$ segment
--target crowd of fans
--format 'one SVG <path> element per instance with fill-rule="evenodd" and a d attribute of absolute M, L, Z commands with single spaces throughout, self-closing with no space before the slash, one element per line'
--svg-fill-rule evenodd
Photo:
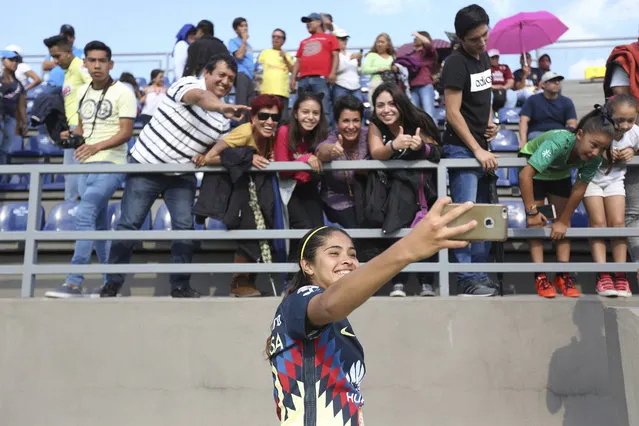
<path fill-rule="evenodd" d="M 548 202 L 557 210 L 551 225 L 559 262 L 569 262 L 570 244 L 564 237 L 572 215 L 583 198 L 593 226 L 624 226 L 626 191 L 624 187 L 625 165 L 639 148 L 636 98 L 618 88 L 629 87 L 628 71 L 621 64 L 607 84 L 617 95 L 605 105 L 578 120 L 572 101 L 561 93 L 562 76 L 550 70 L 551 57 L 542 55 L 534 68 L 530 54 L 521 54 L 521 68 L 512 73 L 496 49 L 486 52 L 490 18 L 480 6 L 470 5 L 457 13 L 452 47 L 445 57 L 438 52 L 428 31 L 415 31 L 413 45 L 401 54 L 386 33 L 379 34 L 369 52 L 348 53 L 349 32 L 335 25 L 330 14 L 312 13 L 301 18 L 310 35 L 301 42 L 294 58 L 283 50 L 287 33 L 279 27 L 272 32 L 272 47 L 254 57 L 247 20 L 238 16 L 231 24 L 237 35 L 226 44 L 217 38 L 210 20 L 182 26 L 173 49 L 175 82 L 167 87 L 163 70 L 152 70 L 149 85 L 141 89 L 133 76 L 124 72 L 116 82 L 109 74 L 113 66 L 110 47 L 99 41 L 89 42 L 82 51 L 74 47 L 75 31 L 65 24 L 58 34 L 43 40 L 51 55 L 43 64 L 49 89 L 40 96 L 61 101 L 66 120 L 60 132 L 49 135 L 57 143 L 81 142 L 65 150 L 64 163 L 146 164 L 193 163 L 197 166 L 224 165 L 230 175 L 206 173 L 199 190 L 195 174 L 148 175 L 90 174 L 65 179 L 65 200 L 80 200 L 76 221 L 78 230 L 106 229 L 106 207 L 116 189 L 126 181 L 118 230 L 139 230 L 157 197 L 162 196 L 171 214 L 172 230 L 187 230 L 207 218 L 217 220 L 229 229 L 314 228 L 329 220 L 346 228 L 381 228 L 385 234 L 414 225 L 436 199 L 436 177 L 432 172 L 409 169 L 370 173 L 351 170 L 323 173 L 323 164 L 336 160 L 437 160 L 441 158 L 475 158 L 482 168 L 449 170 L 451 196 L 454 202 L 495 203 L 490 195 L 499 158 L 489 148 L 498 131 L 494 112 L 501 108 L 520 108 L 520 155 L 528 158 L 528 165 L 521 170 L 520 185 L 529 227 L 546 226 L 550 221 L 537 210 Z M 23 65 L 17 45 L 0 52 L 3 59 L 1 164 L 6 163 L 10 136 L 27 132 L 25 92 L 41 82 L 37 75 Z M 87 264 L 94 247 L 102 263 L 129 263 L 135 241 L 77 242 L 72 264 Z M 580 296 L 572 274 L 559 273 L 552 282 L 540 271 L 534 280 L 540 296 L 551 298 L 558 290 L 568 297 Z M 484 273 L 458 273 L 458 293 L 470 296 L 495 296 L 498 286 Z M 239 243 L 234 262 L 274 262 L 275 244 L 267 241 Z M 630 296 L 626 274 L 610 272 L 598 275 L 597 292 L 605 296 Z M 453 252 L 457 263 L 487 262 L 491 243 L 476 242 Z M 274 174 L 249 172 L 251 167 L 264 168 L 272 161 L 306 162 L 313 171 Z M 237 273 L 233 277 L 231 294 L 241 297 L 259 296 L 254 275 Z M 83 296 L 82 275 L 70 274 L 60 288 L 48 293 L 49 298 Z M 173 297 L 199 297 L 199 293 L 189 285 L 190 274 L 171 275 Z M 190 263 L 193 251 L 193 241 L 173 241 L 171 251 L 173 263 Z M 360 260 L 368 260 L 389 245 L 387 240 L 358 240 Z M 123 274 L 109 274 L 96 294 L 105 298 L 117 295 L 125 279 Z M 436 295 L 433 274 L 418 274 L 422 297 Z M 612 240 L 614 261 L 626 262 L 626 240 Z M 406 273 L 394 278 L 391 296 L 405 296 Z M 605 263 L 606 243 L 593 239 L 593 259 Z M 437 125 L 435 102 L 445 106 L 446 125 L 442 135 Z M 543 263 L 543 242 L 531 241 L 532 262 Z M 136 119 L 144 126 L 133 147 L 126 149 Z M 362 75 L 369 75 L 365 97 L 361 89 Z M 225 103 L 234 86 L 235 103 Z M 297 253 L 294 240 L 288 252 Z"/>

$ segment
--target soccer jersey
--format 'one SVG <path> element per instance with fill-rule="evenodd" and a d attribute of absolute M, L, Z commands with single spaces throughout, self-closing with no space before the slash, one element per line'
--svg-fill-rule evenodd
<path fill-rule="evenodd" d="M 578 173 L 577 178 L 584 183 L 589 183 L 594 177 L 598 169 L 602 162 L 602 157 L 598 156 L 586 161 L 577 158 L 571 162 L 570 158 L 576 142 L 576 135 L 570 131 L 564 130 L 553 130 L 543 134 L 527 143 L 519 152 L 523 155 L 529 157 L 528 163 L 539 173 L 534 176 L 534 179 L 550 181 L 565 179 L 571 176 L 571 169 L 577 169 Z"/>
<path fill-rule="evenodd" d="M 323 292 L 322 287 L 309 285 L 299 289 L 285 298 L 278 308 L 273 322 L 269 348 L 269 353 L 274 383 L 274 396 L 277 414 L 283 426 L 304 426 L 308 425 L 335 426 L 363 426 L 362 407 L 364 403 L 360 388 L 365 372 L 363 349 L 347 319 L 327 325 L 317 330 L 307 330 L 307 306 L 312 298 Z"/>

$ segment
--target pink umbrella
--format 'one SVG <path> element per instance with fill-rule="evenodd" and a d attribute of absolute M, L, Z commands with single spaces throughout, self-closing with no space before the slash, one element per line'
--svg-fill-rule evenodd
<path fill-rule="evenodd" d="M 487 50 L 494 49 L 499 50 L 501 54 L 518 54 L 537 49 L 552 44 L 562 35 L 568 30 L 568 27 L 555 16 L 547 11 L 541 11 L 537 12 L 522 12 L 510 17 L 500 20 L 491 31 L 487 45 Z"/>

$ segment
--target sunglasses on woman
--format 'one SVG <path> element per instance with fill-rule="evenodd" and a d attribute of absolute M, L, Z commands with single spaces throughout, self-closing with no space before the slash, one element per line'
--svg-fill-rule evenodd
<path fill-rule="evenodd" d="M 281 118 L 281 114 L 277 113 L 273 113 L 259 112 L 257 115 L 258 120 L 263 121 L 267 121 L 270 117 L 273 122 L 279 122 Z"/>

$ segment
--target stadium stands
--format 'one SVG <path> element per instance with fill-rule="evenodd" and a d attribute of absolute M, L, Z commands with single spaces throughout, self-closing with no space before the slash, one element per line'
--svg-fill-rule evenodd
<path fill-rule="evenodd" d="M 75 215 L 78 203 L 70 201 L 64 201 L 52 207 L 47 218 L 46 223 L 43 229 L 46 231 L 71 231 L 75 230 Z"/>
<path fill-rule="evenodd" d="M 16 202 L 12 203 L 8 203 L 0 206 L 0 232 L 7 232 L 26 231 L 27 227 L 28 207 L 28 203 L 24 202 Z M 41 205 L 40 219 L 37 226 L 37 230 L 41 230 L 44 226 L 44 220 L 45 212 L 43 207 Z"/>
<path fill-rule="evenodd" d="M 491 144 L 492 150 L 496 152 L 519 152 L 519 139 L 517 135 L 513 130 L 501 128 L 497 135 Z"/>

